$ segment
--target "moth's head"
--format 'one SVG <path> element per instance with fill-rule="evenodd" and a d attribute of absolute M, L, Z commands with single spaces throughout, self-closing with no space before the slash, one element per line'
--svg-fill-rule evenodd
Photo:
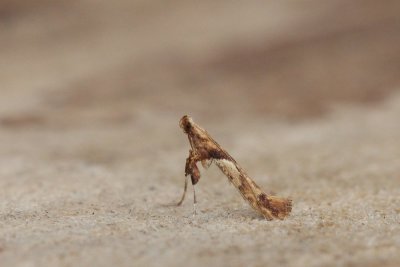
<path fill-rule="evenodd" d="M 190 131 L 194 123 L 191 117 L 187 115 L 186 115 L 182 117 L 179 123 L 180 126 L 187 135 Z"/>

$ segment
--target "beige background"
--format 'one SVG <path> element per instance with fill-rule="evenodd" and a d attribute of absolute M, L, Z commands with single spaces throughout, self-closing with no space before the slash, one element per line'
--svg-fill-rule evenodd
<path fill-rule="evenodd" d="M 221 1 L 56 1 L 4 1 L 0 1 L 0 266 L 398 266 L 400 262 L 400 122 L 400 40 L 399 1 Z M 189 114 L 217 140 L 265 190 L 294 200 L 293 212 L 287 220 L 267 222 L 253 211 L 215 167 L 203 172 L 197 188 L 199 214 L 193 219 L 191 193 L 181 208 L 166 205 L 177 201 L 182 193 L 184 178 L 183 169 L 189 145 L 177 123 L 183 114 Z"/>

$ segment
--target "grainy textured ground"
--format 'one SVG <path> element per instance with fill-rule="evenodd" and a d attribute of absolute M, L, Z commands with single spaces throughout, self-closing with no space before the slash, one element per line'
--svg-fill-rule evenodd
<path fill-rule="evenodd" d="M 70 1 L 61 4 L 43 0 L 26 6 L 22 1 L 2 1 L 0 9 L 0 266 L 332 266 L 400 266 L 400 76 L 400 23 L 398 19 L 399 1 L 386 1 L 378 7 L 374 1 L 302 1 L 258 2 L 170 1 L 168 5 L 155 1 L 119 1 L 115 3 L 86 1 Z M 199 214 L 193 219 L 191 195 L 180 208 L 165 205 L 178 201 L 183 189 L 183 168 L 190 144 L 178 126 L 179 117 L 188 113 L 212 135 L 264 189 L 294 199 L 293 213 L 287 220 L 267 222 L 252 211 L 226 179 L 215 167 L 203 172 L 197 188 Z"/>

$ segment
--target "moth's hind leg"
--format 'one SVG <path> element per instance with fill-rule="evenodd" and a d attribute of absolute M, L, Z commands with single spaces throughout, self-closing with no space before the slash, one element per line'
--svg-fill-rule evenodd
<path fill-rule="evenodd" d="M 194 217 L 197 213 L 196 207 L 197 201 L 195 187 L 194 183 L 193 185 L 193 215 Z"/>

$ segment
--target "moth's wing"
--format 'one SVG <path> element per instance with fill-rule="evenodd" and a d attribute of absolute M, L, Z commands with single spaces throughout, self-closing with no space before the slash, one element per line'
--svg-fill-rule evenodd
<path fill-rule="evenodd" d="M 248 179 L 251 181 L 248 182 L 252 184 L 251 190 L 254 195 L 257 196 L 258 193 L 262 192 L 261 188 L 253 181 L 252 181 L 245 172 L 239 165 L 232 156 L 221 147 L 208 133 L 208 132 L 200 127 L 199 126 L 199 130 L 201 130 L 204 135 L 214 144 L 216 148 L 224 153 L 227 159 L 234 163 L 236 168 Z"/>
<path fill-rule="evenodd" d="M 245 172 L 233 158 L 233 157 L 229 155 L 229 153 L 224 150 L 208 133 L 208 132 L 200 127 L 198 127 L 201 132 L 210 140 L 215 147 L 214 149 L 216 149 L 220 151 L 224 154 L 225 159 L 227 159 L 233 163 L 240 173 L 245 177 L 249 179 L 246 173 Z M 253 181 L 250 178 L 249 184 L 250 183 L 254 186 L 250 187 L 252 192 L 255 196 L 260 192 L 255 192 L 258 191 L 262 192 L 260 187 Z M 211 164 L 213 160 L 213 158 L 209 159 L 202 160 L 202 164 L 204 168 L 208 168 Z M 216 157 L 215 160 L 219 160 Z"/>
<path fill-rule="evenodd" d="M 226 158 L 236 163 L 236 162 L 229 153 L 222 148 L 210 135 L 208 132 L 199 126 L 197 127 L 200 129 L 197 129 L 203 133 L 211 142 L 215 147 L 215 149 L 216 149 L 223 153 Z"/>

